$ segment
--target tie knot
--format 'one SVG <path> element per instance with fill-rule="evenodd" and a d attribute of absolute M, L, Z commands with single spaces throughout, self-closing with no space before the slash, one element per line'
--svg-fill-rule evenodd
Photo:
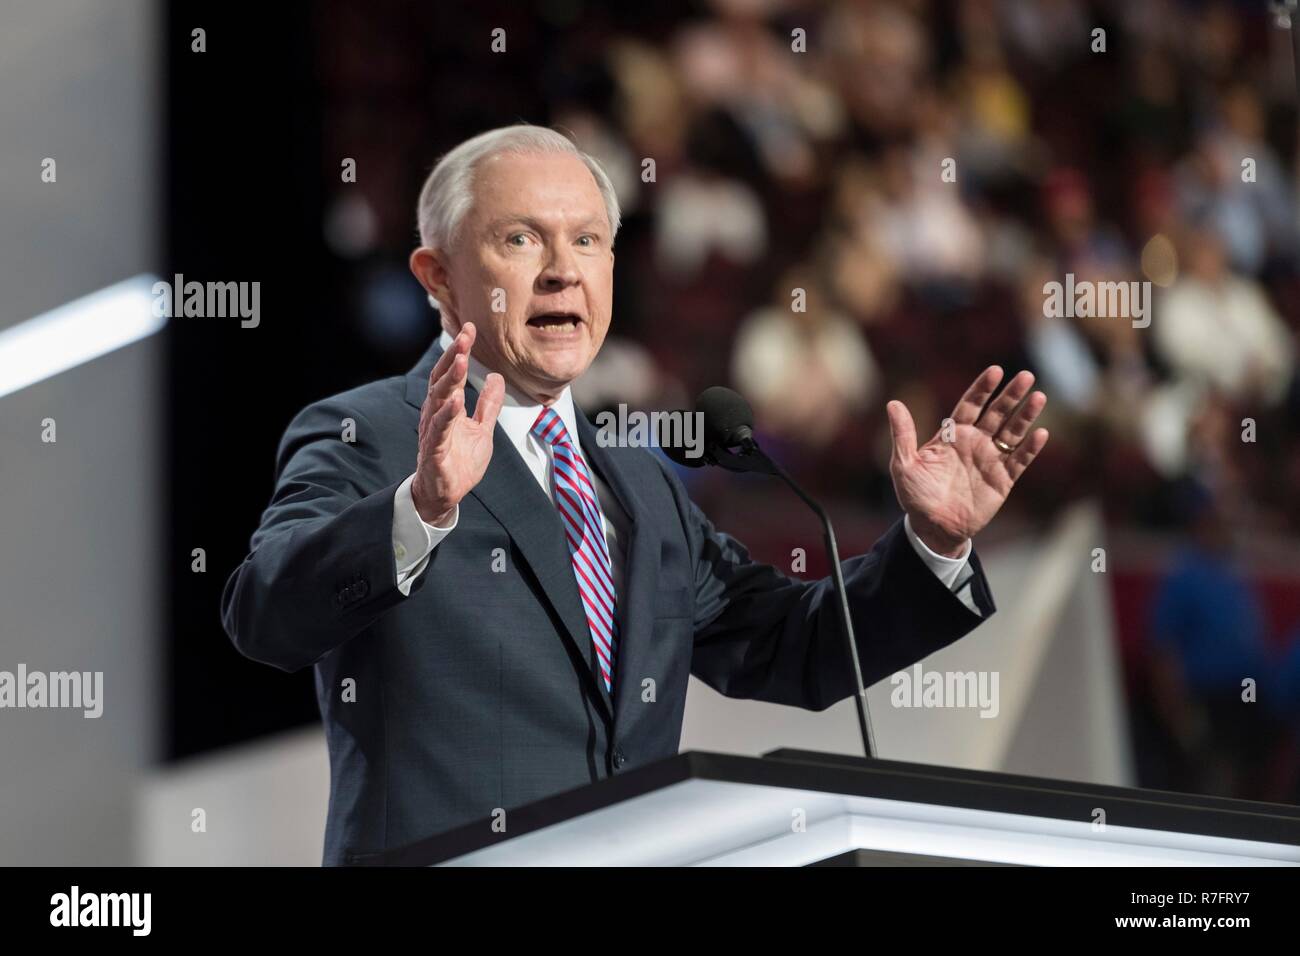
<path fill-rule="evenodd" d="M 553 445 L 570 444 L 568 433 L 559 415 L 552 409 L 548 407 L 543 407 L 531 429 L 531 433 L 540 440 Z"/>

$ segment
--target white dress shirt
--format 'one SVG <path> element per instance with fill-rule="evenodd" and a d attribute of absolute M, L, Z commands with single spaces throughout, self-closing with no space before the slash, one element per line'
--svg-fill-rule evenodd
<path fill-rule="evenodd" d="M 392 536 L 399 591 L 408 596 L 414 580 L 423 572 L 435 547 L 456 528 L 460 511 L 457 504 L 446 528 L 424 522 L 415 508 L 411 492 L 412 474 L 395 491 Z M 553 446 L 532 436 L 531 429 L 543 406 L 507 383 L 498 422 L 545 493 L 554 502 L 551 480 Z M 929 549 L 912 530 L 909 518 L 903 522 L 908 540 L 927 567 L 975 613 L 980 614 L 966 585 L 975 572 L 967 565 L 972 543 L 968 542 L 961 558 L 948 558 Z M 628 517 L 599 475 L 589 466 L 588 470 L 596 488 L 611 560 L 616 594 L 622 592 Z M 582 453 L 570 389 L 566 386 L 553 406 L 568 432 L 571 443 Z M 469 359 L 468 381 L 481 394 L 488 370 L 471 355 Z M 439 343 L 446 350 L 452 343 L 452 337 L 444 330 Z"/>

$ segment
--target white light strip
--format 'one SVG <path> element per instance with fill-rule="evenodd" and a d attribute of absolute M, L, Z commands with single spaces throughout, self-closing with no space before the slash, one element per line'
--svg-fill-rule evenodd
<path fill-rule="evenodd" d="M 1032 866 L 1297 866 L 1296 862 L 1271 854 L 1267 856 L 1220 851 L 1211 837 L 1198 847 L 1189 839 L 1181 846 L 1139 841 L 1151 831 L 1129 830 L 1124 834 L 1114 833 L 1109 841 L 1032 831 L 1016 832 L 973 825 L 965 826 L 844 814 L 809 825 L 805 833 L 787 834 L 695 863 L 704 866 L 802 866 L 857 849 L 921 856 Z"/>
<path fill-rule="evenodd" d="M 448 865 L 655 866 L 799 866 L 858 849 L 1027 865 L 1130 866 L 1135 865 L 1300 866 L 1300 847 L 1194 833 L 1109 825 L 1094 831 L 1090 819 L 1068 819 L 904 801 L 693 779 L 459 856 Z M 792 828 L 795 809 L 807 822 L 805 830 Z"/>
<path fill-rule="evenodd" d="M 1037 817 L 973 809 L 848 797 L 843 811 L 809 824 L 806 832 L 788 832 L 697 861 L 698 866 L 801 866 L 855 849 L 1033 866 L 1300 866 L 1300 847 L 1180 832 L 1113 826 L 1095 832 L 1087 821 Z"/>
<path fill-rule="evenodd" d="M 1109 840 L 1081 836 L 1071 837 L 1033 830 L 1017 833 L 998 829 L 921 823 L 916 821 L 876 819 L 853 817 L 854 844 L 857 848 L 1033 866 L 1296 866 L 1273 855 L 1279 851 L 1271 845 L 1266 848 L 1269 857 L 1217 851 L 1219 839 L 1179 833 L 1181 839 L 1163 842 L 1165 835 L 1139 829 L 1112 827 Z M 1221 841 L 1252 849 L 1246 841 Z M 1090 824 L 1080 822 L 1076 828 L 1086 834 Z"/>
<path fill-rule="evenodd" d="M 154 316 L 152 286 L 158 279 L 150 275 L 139 275 L 73 301 L 0 332 L 0 398 L 140 340 L 161 330 L 168 318 Z"/>

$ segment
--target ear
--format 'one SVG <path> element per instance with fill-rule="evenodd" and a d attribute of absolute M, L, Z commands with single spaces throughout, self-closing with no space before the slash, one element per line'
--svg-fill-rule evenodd
<path fill-rule="evenodd" d="M 434 297 L 444 307 L 444 311 L 454 312 L 456 307 L 455 298 L 451 290 L 447 266 L 440 252 L 432 247 L 422 246 L 412 251 L 408 261 L 410 270 L 428 294 Z"/>

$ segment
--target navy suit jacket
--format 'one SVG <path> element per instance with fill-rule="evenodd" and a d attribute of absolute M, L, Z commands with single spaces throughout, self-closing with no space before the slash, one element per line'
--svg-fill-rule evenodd
<path fill-rule="evenodd" d="M 578 411 L 581 450 L 629 515 L 624 584 L 619 600 L 620 643 L 612 696 L 600 677 L 559 515 L 499 425 L 486 475 L 460 505 L 458 527 L 439 544 L 406 597 L 397 588 L 392 532 L 394 490 L 416 467 L 418 422 L 430 372 L 442 349 L 436 342 L 409 374 L 372 383 L 308 405 L 289 424 L 278 450 L 276 489 L 251 540 L 251 552 L 228 579 L 222 597 L 222 623 L 240 653 L 289 672 L 312 665 L 330 756 L 331 785 L 323 863 L 344 864 L 677 753 L 690 673 L 725 695 L 822 710 L 855 692 L 829 580 L 802 581 L 751 559 L 741 542 L 718 530 L 692 502 L 670 465 L 645 448 L 600 447 L 593 425 Z M 843 562 L 865 679 L 876 682 L 961 637 L 982 621 L 940 582 L 914 552 L 899 521 L 865 554 Z M 974 599 L 986 616 L 995 610 L 978 558 L 972 551 Z M 354 441 L 342 440 L 346 418 L 355 421 Z M 467 387 L 466 408 L 472 414 L 478 393 Z"/>

